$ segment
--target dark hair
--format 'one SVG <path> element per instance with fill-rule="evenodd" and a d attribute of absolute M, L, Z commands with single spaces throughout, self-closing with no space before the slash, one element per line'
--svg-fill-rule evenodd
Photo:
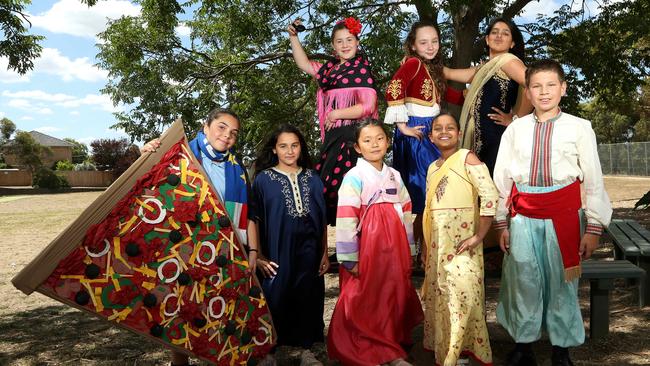
<path fill-rule="evenodd" d="M 298 166 L 305 169 L 309 169 L 313 166 L 308 146 L 304 137 L 298 128 L 290 124 L 282 124 L 268 136 L 266 142 L 260 150 L 254 163 L 255 177 L 264 170 L 276 166 L 279 161 L 277 155 L 272 151 L 275 149 L 279 136 L 283 133 L 291 133 L 297 136 L 301 147 L 301 151 L 297 161 Z"/>
<path fill-rule="evenodd" d="M 205 121 L 205 125 L 210 126 L 213 121 L 223 115 L 228 115 L 234 118 L 240 126 L 241 128 L 241 122 L 239 117 L 236 113 L 229 109 L 221 108 L 215 108 L 210 111 Z"/>
<path fill-rule="evenodd" d="M 361 119 L 358 123 L 355 130 L 355 143 L 358 143 L 359 137 L 360 139 L 361 132 L 365 127 L 374 126 L 380 127 L 384 132 L 388 138 L 388 134 L 386 130 L 385 125 L 381 121 L 368 117 L 365 118 Z"/>
<path fill-rule="evenodd" d="M 443 111 L 439 114 L 432 120 L 431 125 L 432 127 L 436 120 L 437 120 L 441 117 L 446 116 L 450 117 L 455 123 L 457 128 L 460 130 L 460 124 L 458 120 L 451 114 L 445 111 Z M 434 129 L 430 130 L 433 131 L 433 130 Z"/>
<path fill-rule="evenodd" d="M 530 78 L 536 73 L 546 71 L 553 72 L 557 74 L 560 82 L 564 82 L 566 77 L 563 69 L 560 63 L 554 60 L 548 59 L 544 59 L 535 62 L 528 67 L 525 73 L 525 83 L 527 87 L 530 82 Z"/>
<path fill-rule="evenodd" d="M 444 95 L 446 87 L 446 83 L 443 74 L 443 69 L 444 67 L 443 60 L 442 44 L 439 39 L 439 48 L 435 57 L 431 60 L 426 60 L 420 57 L 412 48 L 415 44 L 416 36 L 418 30 L 425 27 L 432 27 L 440 38 L 440 32 L 438 27 L 433 22 L 427 21 L 416 21 L 412 26 L 404 42 L 403 46 L 406 57 L 417 57 L 424 63 L 432 77 L 438 94 L 438 98 L 442 99 Z"/>
<path fill-rule="evenodd" d="M 335 34 L 338 31 L 344 29 L 348 30 L 344 21 L 340 21 L 333 27 L 330 38 L 332 43 L 334 42 Z M 353 34 L 351 33 L 358 41 L 359 39 L 358 35 Z"/>
<path fill-rule="evenodd" d="M 524 63 L 525 51 L 525 47 L 524 43 L 523 36 L 517 25 L 510 19 L 504 18 L 499 17 L 492 20 L 489 24 L 486 31 L 485 36 L 487 37 L 497 23 L 501 22 L 506 24 L 510 30 L 514 46 L 508 51 L 512 54 L 516 56 Z M 489 53 L 489 48 L 486 43 L 486 48 Z"/>

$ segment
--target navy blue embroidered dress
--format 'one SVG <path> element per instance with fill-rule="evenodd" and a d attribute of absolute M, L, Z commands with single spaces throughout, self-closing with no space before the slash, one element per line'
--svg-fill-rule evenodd
<path fill-rule="evenodd" d="M 315 342 L 323 342 L 324 278 L 318 275 L 320 260 L 322 256 L 322 239 L 326 224 L 326 212 L 323 194 L 323 183 L 315 171 L 304 169 L 295 174 L 289 174 L 273 168 L 262 171 L 254 180 L 249 208 L 249 218 L 258 224 L 259 230 L 261 255 L 280 265 L 275 276 L 270 278 L 260 277 L 260 281 L 271 312 L 278 337 L 278 345 L 288 345 L 308 348 Z"/>
<path fill-rule="evenodd" d="M 496 107 L 507 113 L 511 111 L 517 101 L 518 85 L 516 81 L 510 79 L 503 71 L 499 71 L 489 80 L 485 84 L 477 97 L 478 102 L 470 113 L 474 113 L 474 119 L 477 124 L 475 128 L 474 142 L 475 152 L 481 161 L 485 163 L 489 170 L 491 176 L 492 176 L 502 135 L 507 127 L 499 125 L 489 118 L 488 114 L 496 113 L 491 107 Z"/>

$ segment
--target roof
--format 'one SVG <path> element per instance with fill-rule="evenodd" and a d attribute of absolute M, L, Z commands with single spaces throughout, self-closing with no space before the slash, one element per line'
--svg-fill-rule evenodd
<path fill-rule="evenodd" d="M 28 133 L 33 137 L 35 141 L 44 146 L 51 147 L 74 147 L 74 145 L 66 141 L 50 136 L 34 130 Z"/>

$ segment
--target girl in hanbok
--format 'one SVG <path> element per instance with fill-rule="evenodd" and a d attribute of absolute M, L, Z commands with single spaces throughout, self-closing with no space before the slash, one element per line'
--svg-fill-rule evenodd
<path fill-rule="evenodd" d="M 257 268 L 261 276 L 260 281 L 271 312 L 278 337 L 278 345 L 302 347 L 301 366 L 322 366 L 310 349 L 314 343 L 323 341 L 324 283 L 323 275 L 329 267 L 327 252 L 325 208 L 322 183 L 315 171 L 311 169 L 312 164 L 305 139 L 298 129 L 290 125 L 281 125 L 269 138 L 255 161 L 255 177 L 253 182 L 249 215 L 253 233 L 248 240 L 261 250 L 257 259 Z M 275 360 L 272 354 L 262 360 L 262 365 L 275 365 Z"/>
<path fill-rule="evenodd" d="M 381 124 L 375 120 L 366 120 L 357 127 L 355 148 L 362 156 L 343 179 L 339 193 L 336 233 L 337 256 L 340 263 L 340 294 L 330 323 L 328 335 L 328 351 L 330 358 L 338 360 L 345 365 L 374 365 L 409 366 L 403 346 L 411 342 L 411 330 L 424 319 L 421 304 L 410 279 L 411 269 L 411 256 L 416 255 L 412 234 L 411 200 L 398 172 L 382 162 L 390 142 Z"/>
<path fill-rule="evenodd" d="M 458 122 L 450 115 L 442 114 L 433 121 L 430 137 L 441 153 L 441 157 L 430 166 L 427 177 L 426 207 L 423 216 L 425 275 L 423 287 L 423 299 L 425 307 L 424 338 L 424 349 L 434 351 L 437 365 L 453 366 L 467 363 L 466 357 L 473 357 L 480 365 L 491 365 L 492 358 L 485 318 L 484 299 L 484 278 L 482 241 L 489 229 L 496 212 L 498 193 L 487 168 L 471 151 L 457 147 L 460 134 Z"/>
<path fill-rule="evenodd" d="M 318 91 L 316 96 L 322 143 L 319 160 L 315 168 L 323 181 L 325 198 L 327 207 L 327 221 L 331 226 L 336 224 L 337 194 L 343 177 L 356 163 L 358 155 L 353 148 L 355 128 L 360 119 L 366 117 L 377 118 L 377 98 L 375 88 L 375 82 L 370 63 L 364 53 L 359 51 L 359 37 L 362 27 L 357 19 L 350 17 L 338 22 L 331 33 L 331 39 L 335 60 L 329 61 L 323 64 L 309 59 L 302 46 L 298 37 L 296 28 L 303 27 L 298 20 L 291 24 L 288 29 L 293 58 L 300 69 L 314 78 L 318 84 Z"/>

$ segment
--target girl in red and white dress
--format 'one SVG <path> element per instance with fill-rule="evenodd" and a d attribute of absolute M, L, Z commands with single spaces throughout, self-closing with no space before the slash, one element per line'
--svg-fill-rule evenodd
<path fill-rule="evenodd" d="M 452 80 L 464 83 L 470 82 L 475 72 L 475 68 L 461 69 L 452 69 L 444 67 L 440 48 L 439 31 L 434 23 L 419 20 L 413 24 L 404 43 L 405 60 L 395 73 L 386 90 L 386 98 L 388 105 L 383 123 L 397 125 L 393 142 L 393 166 L 400 174 L 407 187 L 413 203 L 413 214 L 417 215 L 414 225 L 416 240 L 421 240 L 421 217 L 425 204 L 427 170 L 430 164 L 440 156 L 440 152 L 428 138 L 433 118 L 440 114 L 440 103 L 443 95 L 448 102 L 461 105 L 462 96 L 460 92 L 446 86 L 446 80 Z"/>

